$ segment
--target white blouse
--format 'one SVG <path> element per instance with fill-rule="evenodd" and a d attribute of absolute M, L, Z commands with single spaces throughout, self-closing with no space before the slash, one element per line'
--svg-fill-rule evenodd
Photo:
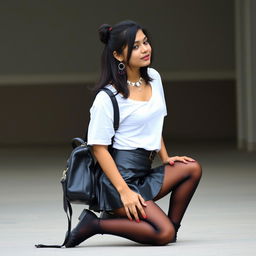
<path fill-rule="evenodd" d="M 129 99 L 130 98 L 125 99 L 120 93 L 116 95 L 116 98 L 119 106 L 120 114 L 120 121 L 118 130 L 115 132 L 113 126 L 113 108 L 111 100 L 107 94 L 103 91 L 99 92 L 96 97 L 90 110 L 90 121 L 88 129 L 88 145 L 111 145 L 111 139 L 115 134 L 113 145 L 114 148 L 119 149 L 124 149 L 129 150 L 139 148 L 143 148 L 147 150 L 154 150 L 159 151 L 161 148 L 161 140 L 164 118 L 167 114 L 166 106 L 161 78 L 158 72 L 154 69 L 148 67 L 148 74 L 153 79 L 150 83 L 152 90 L 152 95 L 149 101 L 140 101 Z M 113 92 L 116 93 L 115 89 L 112 85 L 105 86 Z"/>

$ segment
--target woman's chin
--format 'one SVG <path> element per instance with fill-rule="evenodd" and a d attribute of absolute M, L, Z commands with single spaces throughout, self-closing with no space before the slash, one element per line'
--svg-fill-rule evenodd
<path fill-rule="evenodd" d="M 144 63 L 140 66 L 143 67 L 148 67 L 151 63 L 151 61 L 148 61 Z"/>

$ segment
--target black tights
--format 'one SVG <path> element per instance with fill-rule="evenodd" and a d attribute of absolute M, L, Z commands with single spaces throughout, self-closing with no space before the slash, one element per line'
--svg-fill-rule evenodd
<path fill-rule="evenodd" d="M 172 223 L 179 224 L 183 217 L 191 199 L 196 189 L 201 178 L 202 172 L 201 165 L 197 162 L 191 162 L 186 164 L 179 162 L 175 162 L 174 166 L 167 165 L 165 168 L 165 172 L 163 184 L 161 189 L 158 195 L 156 196 L 155 201 L 163 197 L 172 191 L 170 199 L 169 204 L 168 216 Z"/>
<path fill-rule="evenodd" d="M 115 210 L 116 218 L 112 219 L 94 219 L 91 223 L 91 227 L 95 230 L 92 235 L 97 233 L 117 235 L 143 244 L 158 245 L 164 245 L 172 242 L 175 238 L 176 233 L 174 227 L 179 225 L 183 217 L 189 203 L 196 189 L 201 177 L 201 166 L 196 162 L 185 163 L 175 162 L 174 166 L 166 165 L 165 168 L 165 173 L 162 187 L 159 193 L 153 201 L 146 201 L 147 205 L 144 209 L 148 219 L 143 219 L 138 223 L 134 221 L 130 221 L 126 216 L 124 209 L 122 208 Z M 171 193 L 169 208 L 167 215 L 158 207 L 154 201 L 158 200 L 168 194 L 170 191 Z M 90 228 L 83 228 L 78 225 L 76 228 L 76 232 L 80 233 L 79 235 L 88 238 L 88 234 L 87 233 Z"/>

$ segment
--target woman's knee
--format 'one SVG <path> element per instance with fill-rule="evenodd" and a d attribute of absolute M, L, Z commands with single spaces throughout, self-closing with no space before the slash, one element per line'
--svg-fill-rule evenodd
<path fill-rule="evenodd" d="M 189 163 L 190 167 L 190 169 L 192 177 L 196 178 L 196 179 L 200 180 L 200 179 L 202 175 L 202 168 L 199 162 L 197 161 L 193 162 L 191 162 Z"/>
<path fill-rule="evenodd" d="M 154 245 L 165 245 L 173 241 L 173 240 L 175 236 L 175 230 L 172 224 L 170 222 L 170 224 L 163 226 L 165 227 L 161 229 L 157 235 L 157 237 L 154 242 Z"/>

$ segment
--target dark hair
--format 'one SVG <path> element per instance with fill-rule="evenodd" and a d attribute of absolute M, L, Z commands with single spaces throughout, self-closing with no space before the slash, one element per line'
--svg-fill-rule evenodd
<path fill-rule="evenodd" d="M 114 50 L 120 55 L 127 44 L 128 47 L 127 62 L 128 64 L 132 53 L 132 52 L 137 31 L 141 29 L 148 38 L 148 32 L 134 21 L 126 20 L 128 21 L 123 21 L 117 24 L 112 27 L 107 24 L 100 25 L 99 32 L 100 39 L 105 45 L 101 58 L 101 73 L 99 81 L 95 88 L 96 92 L 105 86 L 110 83 L 114 85 L 118 93 L 121 93 L 127 99 L 129 95 L 129 91 L 127 85 L 127 76 L 126 71 L 123 75 L 118 72 L 118 64 L 120 63 L 113 55 Z M 153 79 L 148 75 L 147 68 L 149 67 L 141 67 L 140 70 L 141 76 L 145 81 L 147 83 Z"/>

